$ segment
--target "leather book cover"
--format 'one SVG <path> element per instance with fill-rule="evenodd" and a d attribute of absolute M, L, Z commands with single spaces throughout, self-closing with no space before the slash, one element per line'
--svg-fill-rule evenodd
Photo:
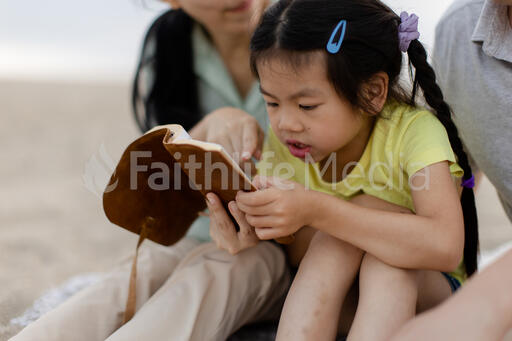
<path fill-rule="evenodd" d="M 144 225 L 147 229 L 147 238 L 163 245 L 172 245 L 183 237 L 192 223 L 206 207 L 204 196 L 210 191 L 219 195 L 226 208 L 229 201 L 234 200 L 238 190 L 256 190 L 248 178 L 221 146 L 191 139 L 180 125 L 157 126 L 133 142 L 126 148 L 103 194 L 103 205 L 107 218 L 113 223 L 139 235 Z"/>

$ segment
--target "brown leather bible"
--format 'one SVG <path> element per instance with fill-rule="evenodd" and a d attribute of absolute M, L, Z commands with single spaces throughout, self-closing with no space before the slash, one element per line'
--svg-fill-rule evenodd
<path fill-rule="evenodd" d="M 115 224 L 140 235 L 137 249 L 145 238 L 166 246 L 171 245 L 183 238 L 192 223 L 206 207 L 205 195 L 210 192 L 217 194 L 226 208 L 230 201 L 235 200 L 238 190 L 257 191 L 250 179 L 224 149 L 220 145 L 192 139 L 180 125 L 172 124 L 155 127 L 129 145 L 124 152 L 103 194 L 103 208 L 108 219 Z M 128 321 L 133 315 L 135 310 L 135 289 L 137 250 L 132 265 L 129 294 L 124 321 Z M 284 245 L 293 241 L 293 236 L 276 240 Z"/>
<path fill-rule="evenodd" d="M 113 223 L 139 235 L 144 226 L 147 230 L 146 238 L 163 245 L 172 245 L 183 237 L 192 223 L 206 207 L 204 196 L 209 192 L 217 194 L 225 206 L 236 197 L 238 190 L 255 191 L 250 179 L 220 145 L 193 140 L 180 125 L 164 125 L 153 129 L 129 145 L 123 154 L 107 186 L 103 196 L 103 206 L 108 219 Z"/>

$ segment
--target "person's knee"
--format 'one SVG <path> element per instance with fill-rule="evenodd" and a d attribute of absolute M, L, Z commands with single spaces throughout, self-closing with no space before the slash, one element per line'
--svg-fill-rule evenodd
<path fill-rule="evenodd" d="M 378 258 L 368 253 L 367 252 L 364 256 L 361 264 L 359 281 L 363 285 L 370 283 L 373 285 L 378 285 L 382 282 L 382 285 L 391 285 L 394 283 L 402 285 L 408 285 L 417 289 L 419 278 L 421 275 L 421 271 L 409 269 L 405 269 L 392 266 L 384 262 Z"/>
<path fill-rule="evenodd" d="M 267 277 L 267 275 L 273 277 L 277 274 L 283 273 L 286 268 L 286 258 L 284 252 L 277 244 L 270 242 L 261 242 L 256 245 L 241 252 L 233 255 L 225 251 L 226 250 L 214 249 L 210 250 L 205 256 L 208 260 L 223 263 L 227 268 L 228 266 L 230 272 L 235 272 L 239 271 L 248 272 L 259 272 L 262 276 Z"/>
<path fill-rule="evenodd" d="M 222 254 L 216 256 L 221 256 L 223 264 L 217 265 L 218 268 L 222 268 L 232 285 L 232 291 L 234 287 L 243 288 L 244 295 L 248 295 L 254 298 L 251 304 L 257 307 L 282 303 L 275 303 L 282 297 L 284 302 L 285 294 L 291 283 L 291 275 L 286 260 L 284 252 L 280 246 L 272 242 L 260 242 L 255 246 L 245 250 L 235 255 L 231 255 L 223 250 L 219 250 Z M 212 273 L 213 276 L 219 276 L 221 273 Z"/>
<path fill-rule="evenodd" d="M 339 258 L 348 259 L 361 259 L 364 253 L 362 250 L 342 240 L 323 232 L 319 231 L 314 235 L 309 247 L 308 253 L 314 253 L 323 256 L 335 257 Z"/>

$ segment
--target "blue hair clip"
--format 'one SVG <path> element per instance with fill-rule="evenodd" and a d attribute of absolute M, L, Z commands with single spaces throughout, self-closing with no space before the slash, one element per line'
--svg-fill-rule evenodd
<path fill-rule="evenodd" d="M 334 54 L 338 53 L 340 49 L 344 39 L 346 30 L 346 24 L 347 24 L 346 20 L 341 20 L 338 24 L 333 31 L 327 44 L 326 48 L 329 53 Z M 341 31 L 340 36 L 337 42 L 338 43 L 334 43 L 334 40 L 341 27 Z"/>

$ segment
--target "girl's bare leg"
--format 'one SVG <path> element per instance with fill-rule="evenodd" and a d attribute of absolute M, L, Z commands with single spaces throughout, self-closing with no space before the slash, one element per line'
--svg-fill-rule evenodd
<path fill-rule="evenodd" d="M 355 317 L 347 340 L 386 340 L 408 321 L 414 317 L 417 310 L 422 310 L 430 308 L 438 304 L 452 293 L 449 284 L 440 272 L 400 269 L 387 264 L 366 252 L 362 262 L 359 277 L 359 301 Z"/>
<path fill-rule="evenodd" d="M 315 300 L 315 286 L 322 283 L 318 280 L 328 278 L 325 272 L 317 276 L 313 269 L 326 266 L 324 262 L 332 259 L 319 252 L 316 257 L 311 256 L 309 262 L 312 269 L 299 269 L 296 279 L 288 295 L 281 319 L 277 338 L 287 339 L 287 332 L 294 339 L 334 339 L 337 327 L 330 328 L 332 322 L 339 316 L 339 332 L 346 334 L 353 324 L 354 316 L 357 308 L 359 292 L 358 283 L 352 284 L 352 289 L 348 291 L 356 276 L 359 271 L 360 262 L 364 252 L 351 245 L 332 238 L 335 241 L 340 242 L 343 247 L 347 246 L 346 252 L 351 247 L 360 257 L 355 268 L 340 264 L 339 266 L 334 265 L 335 270 L 334 274 L 344 275 L 346 271 L 340 272 L 340 269 L 346 270 L 350 269 L 354 271 L 348 284 L 343 283 L 343 288 L 335 292 L 329 301 L 332 305 L 328 306 L 336 313 L 326 312 L 312 322 L 312 326 L 320 329 L 326 333 L 318 337 L 313 333 L 307 334 L 300 330 L 299 326 L 303 326 L 307 329 L 306 324 L 303 322 L 306 318 L 304 314 L 312 310 L 310 302 Z M 437 305 L 451 295 L 451 290 L 446 280 L 440 272 L 434 271 L 417 271 L 415 284 L 416 298 L 415 306 L 419 312 L 429 309 Z M 366 207 L 388 211 L 404 213 L 412 213 L 404 208 L 364 194 L 354 197 L 350 202 Z M 309 243 L 312 228 L 306 227 L 299 231 L 301 238 L 297 238 L 297 242 L 288 247 L 288 256 L 294 265 L 300 262 Z M 305 313 L 295 313 L 299 316 L 292 315 L 296 305 L 301 306 L 305 307 Z M 309 296 L 303 298 L 300 290 L 304 286 L 308 291 Z M 386 296 L 389 290 L 398 286 L 394 282 L 391 286 L 383 290 Z M 375 290 L 377 295 L 381 295 L 381 290 Z M 292 302 L 292 297 L 296 297 L 296 302 Z M 363 323 L 363 327 L 369 328 L 367 324 Z M 340 317 L 339 309 L 343 306 Z M 302 283 L 298 283 L 299 276 Z M 308 289 L 308 284 L 312 286 Z M 397 295 L 401 297 L 401 292 Z M 371 302 L 371 298 L 366 299 Z M 411 318 L 414 314 L 406 318 Z M 396 270 L 402 270 L 391 267 Z"/>
<path fill-rule="evenodd" d="M 385 340 L 408 320 L 414 317 L 416 310 L 416 305 L 418 294 L 417 271 L 399 269 L 388 265 L 371 255 L 367 253 L 362 261 L 359 278 L 359 300 L 355 318 L 347 340 Z"/>
<path fill-rule="evenodd" d="M 359 270 L 363 255 L 363 251 L 349 244 L 321 232 L 316 232 L 302 261 L 294 281 L 286 299 L 281 317 L 276 340 L 335 340 L 338 328 L 338 319 L 343 302 Z"/>

